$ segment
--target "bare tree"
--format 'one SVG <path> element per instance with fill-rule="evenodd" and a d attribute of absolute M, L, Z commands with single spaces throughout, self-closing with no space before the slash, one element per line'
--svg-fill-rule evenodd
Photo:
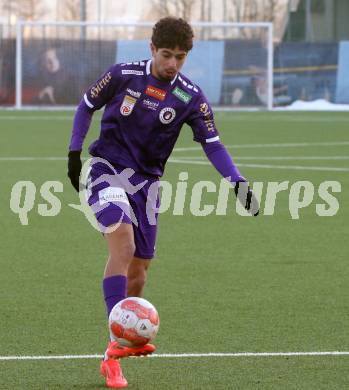
<path fill-rule="evenodd" d="M 159 17 L 162 17 L 170 15 L 171 13 L 168 0 L 152 0 L 152 8 L 153 8 L 151 12 L 152 13 L 155 11 Z"/>
<path fill-rule="evenodd" d="M 80 18 L 80 0 L 64 0 L 59 2 L 60 4 L 60 9 L 62 10 L 60 13 L 60 17 L 64 20 L 79 20 Z"/>
<path fill-rule="evenodd" d="M 59 20 L 63 19 L 64 20 L 74 21 L 83 20 L 89 20 L 89 15 L 91 15 L 94 20 L 97 18 L 97 14 L 102 10 L 98 7 L 98 3 L 100 6 L 100 1 L 90 0 L 57 0 L 58 12 L 57 10 Z M 122 9 L 122 14 L 124 11 Z"/>
<path fill-rule="evenodd" d="M 188 21 L 191 20 L 193 9 L 195 5 L 196 1 L 197 0 L 179 0 L 178 2 L 177 0 L 177 5 L 179 8 L 179 13 L 183 19 L 188 20 Z"/>
<path fill-rule="evenodd" d="M 263 7 L 264 15 L 263 13 L 264 19 L 264 21 L 268 21 L 273 22 L 276 20 L 277 15 L 279 11 L 280 1 L 276 0 L 269 0 L 265 6 Z"/>
<path fill-rule="evenodd" d="M 153 6 L 158 15 L 161 17 L 172 15 L 176 15 L 177 17 L 181 17 L 186 20 L 190 20 L 192 16 L 192 12 L 195 4 L 198 0 L 152 0 Z"/>
<path fill-rule="evenodd" d="M 282 24 L 282 19 L 287 8 L 285 8 L 285 2 L 278 0 L 247 0 L 243 1 L 237 0 L 229 0 L 228 20 L 235 22 L 273 22 L 275 27 L 275 32 L 278 31 L 278 27 Z M 256 30 L 247 32 L 245 29 L 241 31 L 243 37 L 252 37 L 259 32 Z"/>
<path fill-rule="evenodd" d="M 230 20 L 236 22 L 242 22 L 275 21 L 277 15 L 280 10 L 280 0 L 247 0 L 243 1 L 237 0 L 230 0 L 231 11 L 229 17 Z"/>
<path fill-rule="evenodd" d="M 244 6 L 244 20 L 242 21 L 251 22 L 258 20 L 259 12 L 258 6 L 258 2 L 255 0 L 246 0 Z"/>
<path fill-rule="evenodd" d="M 42 18 L 46 13 L 46 9 L 44 4 L 42 0 L 13 0 L 5 3 L 3 6 L 4 11 L 17 16 L 17 18 L 28 21 L 38 20 Z"/>
<path fill-rule="evenodd" d="M 229 5 L 230 10 L 228 12 L 229 14 L 227 19 L 230 21 L 237 22 L 241 22 L 244 18 L 244 7 L 242 3 L 238 0 L 230 0 Z"/>

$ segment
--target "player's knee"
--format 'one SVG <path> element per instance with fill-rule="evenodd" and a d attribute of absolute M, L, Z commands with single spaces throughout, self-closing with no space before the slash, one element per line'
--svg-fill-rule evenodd
<path fill-rule="evenodd" d="M 135 250 L 135 244 L 131 241 L 126 241 L 122 243 L 121 243 L 116 249 L 111 251 L 110 256 L 110 261 L 119 263 L 121 262 L 125 264 L 130 264 L 133 258 Z"/>
<path fill-rule="evenodd" d="M 128 280 L 129 296 L 130 294 L 133 296 L 137 296 L 141 295 L 144 286 L 146 282 L 146 274 L 147 273 L 143 272 L 142 273 L 129 275 Z"/>
<path fill-rule="evenodd" d="M 119 260 L 126 261 L 128 264 L 132 259 L 135 252 L 135 245 L 133 237 L 133 231 L 131 226 L 127 224 L 121 224 L 121 226 L 113 232 L 106 235 L 106 238 L 108 242 L 110 256 L 112 260 L 121 261 Z"/>
<path fill-rule="evenodd" d="M 142 263 L 133 263 L 128 272 L 128 279 L 129 293 L 133 295 L 134 296 L 140 296 L 142 293 L 143 288 L 146 282 L 147 276 L 147 267 Z"/>
<path fill-rule="evenodd" d="M 121 257 L 125 259 L 125 261 L 130 262 L 133 258 L 135 251 L 135 244 L 131 241 L 127 241 L 129 242 L 126 242 L 121 245 L 120 244 L 119 254 Z"/>

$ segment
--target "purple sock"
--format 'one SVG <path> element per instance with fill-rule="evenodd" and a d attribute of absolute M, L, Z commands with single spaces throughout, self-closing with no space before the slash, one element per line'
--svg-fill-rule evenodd
<path fill-rule="evenodd" d="M 127 277 L 123 275 L 117 275 L 115 276 L 108 277 L 103 280 L 103 284 L 104 298 L 107 308 L 108 318 L 111 311 L 115 304 L 127 297 Z"/>

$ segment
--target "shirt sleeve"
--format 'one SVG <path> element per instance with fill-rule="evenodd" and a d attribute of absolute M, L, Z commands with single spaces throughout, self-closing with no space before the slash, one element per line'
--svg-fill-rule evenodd
<path fill-rule="evenodd" d="M 77 151 L 82 150 L 82 146 L 85 138 L 89 129 L 92 118 L 93 112 L 92 110 L 88 108 L 82 99 L 77 109 L 75 114 L 70 144 L 69 149 L 71 151 Z"/>
<path fill-rule="evenodd" d="M 120 80 L 119 79 L 119 75 L 120 73 L 118 65 L 114 65 L 104 72 L 98 80 L 89 87 L 79 105 L 75 114 L 69 150 L 81 150 L 85 139 L 88 132 L 94 111 L 103 107 L 114 95 Z"/>
<path fill-rule="evenodd" d="M 199 96 L 194 100 L 193 105 L 193 109 L 186 122 L 192 129 L 194 138 L 193 137 L 194 141 L 202 143 L 209 143 L 214 142 L 219 140 L 219 134 L 215 124 L 213 112 L 211 106 L 202 92 L 200 92 Z"/>
<path fill-rule="evenodd" d="M 99 109 L 103 107 L 114 95 L 116 91 L 117 87 L 120 82 L 120 65 L 112 65 L 107 71 L 102 74 L 100 78 L 89 87 L 83 97 L 84 102 L 90 109 L 94 111 Z"/>
<path fill-rule="evenodd" d="M 235 164 L 232 158 L 222 143 L 219 141 L 217 142 L 202 144 L 203 149 L 205 153 L 209 160 L 219 173 L 225 178 L 229 181 L 234 183 L 237 182 L 246 182 L 246 180 L 241 174 L 239 170 Z"/>

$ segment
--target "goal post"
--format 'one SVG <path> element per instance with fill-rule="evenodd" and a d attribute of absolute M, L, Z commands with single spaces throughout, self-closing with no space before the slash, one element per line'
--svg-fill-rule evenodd
<path fill-rule="evenodd" d="M 16 41 L 16 108 L 66 109 L 75 107 L 86 88 L 106 69 L 113 63 L 143 60 L 151 56 L 149 45 L 153 23 L 147 22 L 140 23 L 54 22 L 34 22 L 18 21 Z M 182 72 L 203 90 L 211 104 L 217 109 L 228 110 L 272 110 L 273 104 L 273 23 L 226 23 L 192 22 L 195 37 L 194 46 L 187 59 Z"/>

